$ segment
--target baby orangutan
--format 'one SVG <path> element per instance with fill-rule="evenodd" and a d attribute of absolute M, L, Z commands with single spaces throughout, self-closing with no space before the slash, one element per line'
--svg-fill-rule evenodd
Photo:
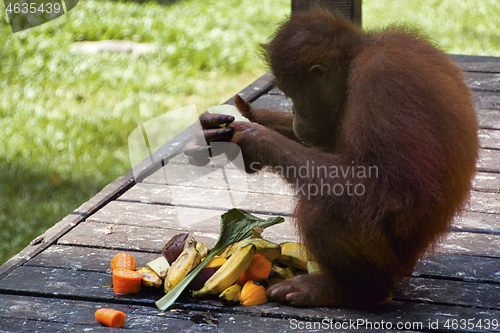
<path fill-rule="evenodd" d="M 228 141 L 240 146 L 247 172 L 252 173 L 266 167 L 285 170 L 287 166 L 316 168 L 318 172 L 309 172 L 308 178 L 281 172 L 285 181 L 295 188 L 298 199 L 294 214 L 298 231 L 311 256 L 321 266 L 321 274 L 300 275 L 269 287 L 268 296 L 272 299 L 298 306 L 370 306 L 391 302 L 394 284 L 411 273 L 417 261 L 429 247 L 448 231 L 452 219 L 462 208 L 467 201 L 478 153 L 477 122 L 470 93 L 459 70 L 448 57 L 429 44 L 424 37 L 405 28 L 392 27 L 380 33 L 364 33 L 349 21 L 325 11 L 295 14 L 281 27 L 270 43 L 264 46 L 265 55 L 276 80 L 276 84 L 293 102 L 293 113 L 253 109 L 239 96 L 234 97 L 237 108 L 252 122 L 236 122 L 232 116 L 203 114 L 200 118 L 207 141 Z M 184 152 L 193 158 L 209 147 L 193 145 Z M 224 122 L 228 128 L 219 128 Z"/>

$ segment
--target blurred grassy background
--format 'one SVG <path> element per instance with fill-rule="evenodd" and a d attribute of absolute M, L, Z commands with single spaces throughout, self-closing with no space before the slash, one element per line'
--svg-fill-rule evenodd
<path fill-rule="evenodd" d="M 4 14 L 0 19 L 0 264 L 22 249 L 34 238 L 86 201 L 110 182 L 130 169 L 127 142 L 128 135 L 138 125 L 169 110 L 193 104 L 200 110 L 223 102 L 264 73 L 266 69 L 258 54 L 258 44 L 266 41 L 278 24 L 290 11 L 290 0 L 229 0 L 223 1 L 165 0 L 161 2 L 81 0 L 77 7 L 62 17 L 41 26 L 13 35 Z M 495 0 L 434 0 L 417 2 L 408 0 L 363 0 L 363 26 L 370 30 L 394 22 L 405 23 L 423 30 L 448 53 L 500 56 L 500 11 Z M 109 39 L 154 43 L 159 49 L 153 54 L 106 53 L 87 55 L 69 52 L 73 42 Z M 0 11 L 5 12 L 0 1 Z"/>

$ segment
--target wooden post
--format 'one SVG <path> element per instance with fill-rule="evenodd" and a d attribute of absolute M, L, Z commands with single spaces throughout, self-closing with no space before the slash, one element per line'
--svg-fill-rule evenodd
<path fill-rule="evenodd" d="M 292 0 L 292 13 L 299 11 L 308 11 L 319 7 L 338 12 L 351 20 L 358 25 L 361 26 L 361 6 L 362 0 Z"/>

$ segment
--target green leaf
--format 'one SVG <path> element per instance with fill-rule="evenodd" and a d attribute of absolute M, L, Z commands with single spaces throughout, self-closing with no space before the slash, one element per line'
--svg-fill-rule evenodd
<path fill-rule="evenodd" d="M 214 257 L 224 250 L 228 246 L 251 236 L 253 227 L 258 226 L 264 229 L 270 226 L 284 222 L 284 217 L 272 217 L 265 220 L 239 209 L 232 209 L 221 216 L 220 233 L 218 241 L 205 259 L 192 271 L 173 289 L 155 303 L 159 309 L 165 311 L 171 305 L 172 305 L 179 296 L 194 278 L 206 265 Z"/>
<path fill-rule="evenodd" d="M 213 248 L 216 249 L 220 248 L 222 250 L 228 246 L 236 242 L 244 239 L 252 235 L 252 227 L 259 226 L 263 229 L 272 225 L 280 223 L 285 220 L 281 217 L 272 217 L 266 220 L 260 218 L 239 209 L 232 209 L 221 216 L 221 223 L 220 228 L 221 232 L 217 243 Z"/>

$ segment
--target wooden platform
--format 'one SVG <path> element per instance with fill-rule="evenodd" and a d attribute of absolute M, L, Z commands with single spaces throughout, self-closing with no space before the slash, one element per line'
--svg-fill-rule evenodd
<path fill-rule="evenodd" d="M 227 184 L 220 168 L 202 171 L 188 164 L 180 150 L 190 135 L 182 133 L 155 154 L 155 163 L 140 165 L 136 172 L 143 172 L 135 183 L 132 171 L 119 178 L 48 231 L 0 268 L 0 332 L 23 331 L 29 332 L 84 331 L 99 332 L 110 331 L 95 321 L 93 312 L 100 307 L 112 307 L 126 312 L 127 320 L 124 330 L 140 332 L 166 330 L 170 332 L 253 332 L 344 331 L 453 332 L 460 331 L 486 332 L 500 331 L 500 62 L 476 62 L 476 58 L 466 58 L 459 63 L 474 93 L 481 130 L 479 134 L 482 147 L 469 208 L 463 215 L 455 220 L 453 230 L 437 249 L 418 264 L 413 277 L 401 284 L 392 304 L 377 310 L 359 310 L 328 308 L 295 308 L 272 303 L 254 307 L 224 306 L 215 301 L 197 301 L 187 298 L 180 299 L 166 312 L 159 311 L 153 303 L 162 296 L 144 292 L 134 296 L 117 296 L 112 292 L 109 262 L 116 253 L 125 250 L 135 255 L 139 265 L 144 265 L 159 254 L 162 247 L 171 236 L 186 230 L 199 241 L 213 246 L 218 236 L 220 215 L 232 207 L 231 200 L 239 202 L 236 206 L 262 217 L 280 215 L 285 217 L 286 223 L 266 229 L 264 237 L 277 242 L 296 238 L 290 215 L 294 200 L 291 192 L 277 176 L 265 173 L 249 176 L 230 166 L 224 166 Z M 289 109 L 291 102 L 272 86 L 271 76 L 265 75 L 241 93 L 252 101 L 255 108 L 268 107 L 284 110 Z"/>

